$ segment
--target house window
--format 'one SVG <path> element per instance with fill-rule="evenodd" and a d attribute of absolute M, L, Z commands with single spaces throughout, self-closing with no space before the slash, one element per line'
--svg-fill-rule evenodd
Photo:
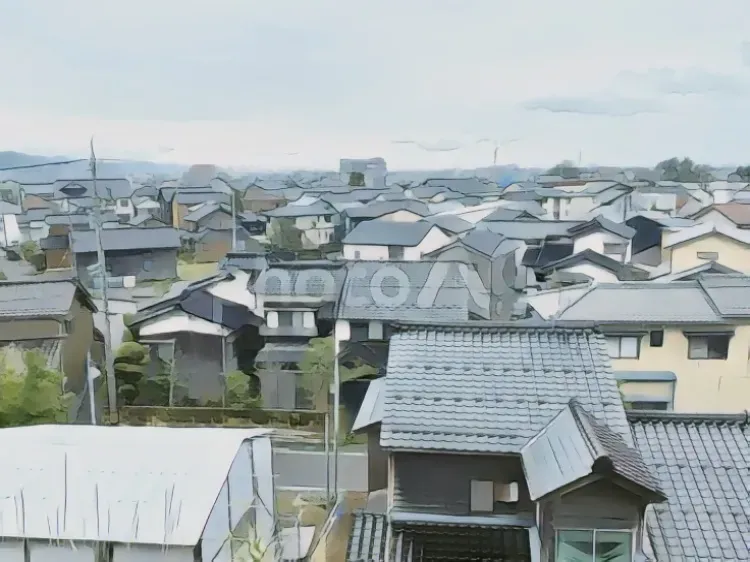
<path fill-rule="evenodd" d="M 277 313 L 278 317 L 278 327 L 292 327 L 294 324 L 294 313 L 289 311 L 283 311 Z"/>
<path fill-rule="evenodd" d="M 63 329 L 64 327 L 65 334 L 71 334 L 73 330 L 73 321 L 71 320 L 64 320 L 63 325 Z"/>
<path fill-rule="evenodd" d="M 393 260 L 403 259 L 404 255 L 404 248 L 401 246 L 388 246 L 388 255 L 389 259 L 395 259 Z"/>
<path fill-rule="evenodd" d="M 720 258 L 718 252 L 699 252 L 701 251 L 697 252 L 697 258 L 700 259 L 708 260 L 712 261 L 716 261 Z"/>
<path fill-rule="evenodd" d="M 630 410 L 642 410 L 665 411 L 671 410 L 670 403 L 666 401 L 650 400 L 646 401 L 640 400 L 642 401 L 624 402 L 625 409 Z"/>
<path fill-rule="evenodd" d="M 604 254 L 609 256 L 614 255 L 620 256 L 626 252 L 627 246 L 626 244 L 618 243 L 603 243 L 603 250 Z"/>
<path fill-rule="evenodd" d="M 611 358 L 626 359 L 635 358 L 639 358 L 639 344 L 640 338 L 636 336 L 609 336 L 607 340 L 609 352 Z"/>
<path fill-rule="evenodd" d="M 505 483 L 489 481 L 472 480 L 470 486 L 470 508 L 472 512 L 479 512 L 490 513 L 494 511 L 494 506 L 495 502 L 514 503 L 518 501 L 518 486 L 517 482 Z"/>
<path fill-rule="evenodd" d="M 662 347 L 664 338 L 664 330 L 656 330 L 650 332 L 649 337 L 649 343 L 650 347 Z"/>
<path fill-rule="evenodd" d="M 361 257 L 361 252 L 357 250 L 358 251 L 354 251 L 354 259 L 360 259 Z"/>
<path fill-rule="evenodd" d="M 723 360 L 727 359 L 728 355 L 729 336 L 721 333 L 716 335 L 702 335 L 688 336 L 689 347 L 688 352 L 688 358 L 696 360 L 705 359 L 714 359 Z"/>
<path fill-rule="evenodd" d="M 369 324 L 369 331 L 368 336 L 370 340 L 374 340 L 379 341 L 384 339 L 383 334 L 383 325 L 381 322 L 371 321 Z"/>
<path fill-rule="evenodd" d="M 361 322 L 350 322 L 350 337 L 352 341 L 367 341 L 369 338 L 369 324 Z"/>
<path fill-rule="evenodd" d="M 556 552 L 555 561 L 560 562 L 568 562 L 572 561 L 581 562 L 632 562 L 633 536 L 631 532 L 625 531 L 585 530 L 558 530 L 556 540 Z"/>

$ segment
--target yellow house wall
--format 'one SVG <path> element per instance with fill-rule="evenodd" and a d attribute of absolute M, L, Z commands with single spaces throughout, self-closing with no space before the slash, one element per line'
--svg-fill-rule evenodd
<path fill-rule="evenodd" d="M 721 235 L 713 235 L 694 240 L 671 249 L 671 273 L 676 273 L 687 270 L 700 265 L 708 261 L 697 257 L 697 252 L 718 252 L 718 263 L 745 274 L 750 274 L 750 247 Z"/>
<path fill-rule="evenodd" d="M 640 354 L 638 359 L 612 359 L 613 369 L 617 371 L 673 371 L 677 378 L 675 393 L 674 412 L 696 412 L 737 413 L 750 408 L 750 378 L 749 374 L 750 326 L 736 326 L 734 334 L 729 341 L 728 358 L 724 360 L 688 360 L 688 340 L 680 327 L 665 328 L 663 346 L 650 348 L 648 335 L 641 338 Z M 631 386 L 655 383 L 623 383 L 622 391 L 645 395 L 647 387 L 639 388 Z M 701 329 L 691 325 L 691 331 Z"/>

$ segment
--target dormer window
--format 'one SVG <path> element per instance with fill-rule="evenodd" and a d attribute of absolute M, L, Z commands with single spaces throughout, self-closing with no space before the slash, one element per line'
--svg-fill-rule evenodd
<path fill-rule="evenodd" d="M 557 531 L 555 562 L 632 562 L 633 556 L 633 534 L 629 531 L 597 530 L 568 529 Z"/>

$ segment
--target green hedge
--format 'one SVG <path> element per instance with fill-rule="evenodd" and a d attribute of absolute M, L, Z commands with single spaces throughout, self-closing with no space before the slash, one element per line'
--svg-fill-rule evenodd
<path fill-rule="evenodd" d="M 275 427 L 296 428 L 322 432 L 324 427 L 325 412 L 321 411 L 245 409 L 237 408 L 191 407 L 130 406 L 124 406 L 119 409 L 120 423 L 127 425 L 153 425 L 157 424 L 202 425 L 222 425 L 240 427 Z"/>

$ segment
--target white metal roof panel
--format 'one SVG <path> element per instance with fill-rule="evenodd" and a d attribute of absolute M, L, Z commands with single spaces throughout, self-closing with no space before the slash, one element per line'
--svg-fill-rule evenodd
<path fill-rule="evenodd" d="M 0 538 L 28 538 L 192 546 L 197 543 L 242 441 L 267 435 L 267 430 L 208 428 L 125 427 L 42 425 L 0 430 L 0 449 L 14 454 L 0 456 Z M 270 464 L 259 470 L 271 470 Z"/>

